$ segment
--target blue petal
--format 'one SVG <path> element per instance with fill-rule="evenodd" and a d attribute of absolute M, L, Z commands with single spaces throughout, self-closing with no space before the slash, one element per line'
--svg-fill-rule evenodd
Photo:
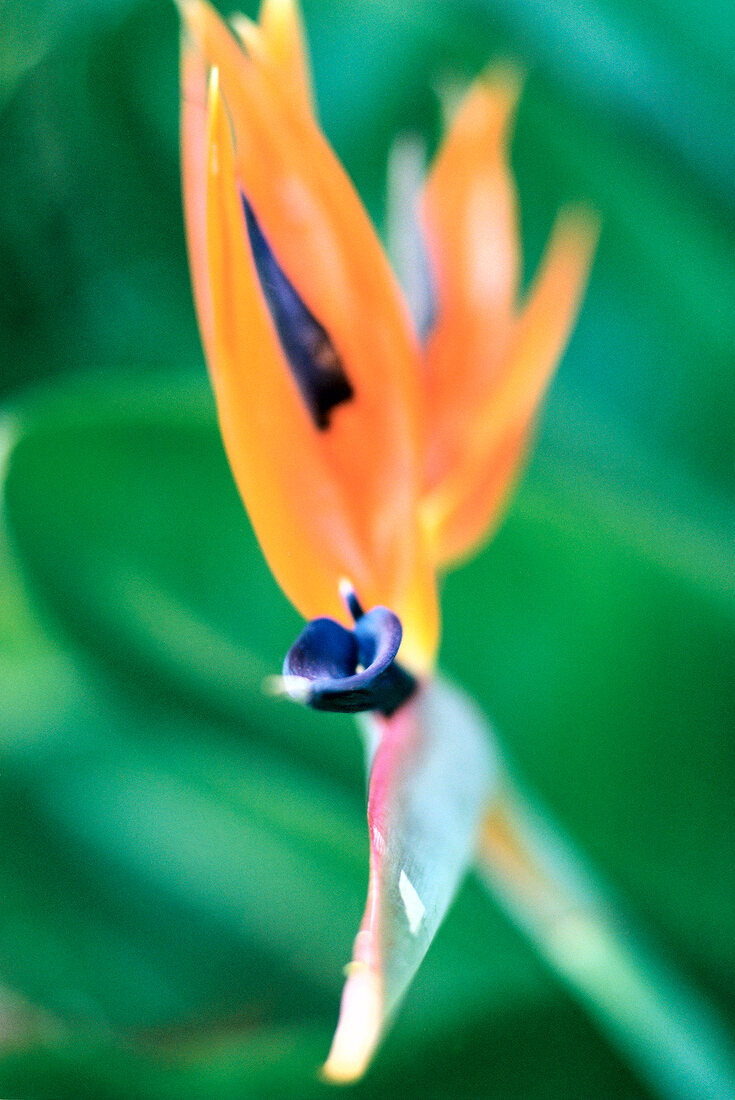
<path fill-rule="evenodd" d="M 350 712 L 377 710 L 390 716 L 416 689 L 416 680 L 394 661 L 403 635 L 399 618 L 385 607 L 376 607 L 359 617 L 352 632 L 329 618 L 319 618 L 309 623 L 287 654 L 284 663 L 285 688 L 294 698 L 320 710 Z"/>
<path fill-rule="evenodd" d="M 251 251 L 263 293 L 291 372 L 315 426 L 320 430 L 328 429 L 331 409 L 353 398 L 354 391 L 327 332 L 308 309 L 278 263 L 246 197 L 241 193 Z"/>

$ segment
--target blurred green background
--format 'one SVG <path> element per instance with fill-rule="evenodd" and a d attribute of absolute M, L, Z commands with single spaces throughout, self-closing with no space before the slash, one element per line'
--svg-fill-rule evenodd
<path fill-rule="evenodd" d="M 184 250 L 178 167 L 177 19 L 165 0 L 5 0 L 0 7 L 0 354 L 6 474 L 0 578 L 0 1096 L 15 1098 L 304 1097 L 329 1094 L 315 1077 L 335 1020 L 342 973 L 364 900 L 367 850 L 361 753 L 350 721 L 309 715 L 260 691 L 300 627 L 262 563 L 221 453 L 196 330 Z M 304 0 L 322 123 L 379 225 L 383 220 L 385 159 L 394 136 L 407 130 L 438 140 L 437 84 L 471 79 L 492 57 L 517 60 L 528 73 L 513 145 L 528 278 L 560 204 L 584 199 L 602 214 L 604 231 L 583 313 L 542 417 L 537 448 L 501 533 L 485 553 L 445 581 L 443 666 L 474 694 L 497 726 L 510 761 L 635 910 L 672 960 L 733 1021 L 735 1016 L 734 724 L 735 706 L 735 379 L 735 16 L 729 0 L 702 7 L 693 0 L 401 0 Z M 640 1098 L 649 1095 L 473 880 L 468 881 L 433 946 L 374 1069 L 354 1094 L 366 1097 Z"/>

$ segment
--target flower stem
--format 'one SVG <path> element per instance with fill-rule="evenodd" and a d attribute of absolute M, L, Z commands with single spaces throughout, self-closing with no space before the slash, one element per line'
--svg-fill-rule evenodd
<path fill-rule="evenodd" d="M 724 1023 L 713 1008 L 645 941 L 556 826 L 516 789 L 508 788 L 485 818 L 478 857 L 479 876 L 542 957 L 656 1094 L 666 1100 L 726 1100 L 735 1098 L 735 1052 Z"/>

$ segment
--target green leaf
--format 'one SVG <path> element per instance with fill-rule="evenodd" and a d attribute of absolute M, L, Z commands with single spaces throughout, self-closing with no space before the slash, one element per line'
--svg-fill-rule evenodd
<path fill-rule="evenodd" d="M 281 722 L 283 704 L 263 695 L 264 678 L 280 669 L 285 652 L 299 630 L 299 619 L 276 587 L 259 552 L 227 469 L 206 391 L 170 379 L 147 389 L 73 391 L 35 416 L 13 452 L 6 489 L 9 520 L 23 560 L 65 634 L 88 648 L 128 688 L 237 725 L 256 720 L 320 772 L 328 767 L 352 782 L 361 774 L 360 756 L 347 719 L 334 718 L 326 753 L 316 733 L 320 720 L 296 708 Z M 55 469 L 62 481 L 53 487 L 48 483 L 49 469 Z"/>
<path fill-rule="evenodd" d="M 165 556 L 140 556 L 153 535 L 142 517 L 177 499 L 157 486 L 152 470 L 181 471 L 181 453 L 202 454 L 189 444 L 203 429 L 197 401 L 168 385 L 166 399 L 130 393 L 122 413 L 118 399 L 93 393 L 39 405 L 10 458 L 4 509 L 40 610 L 52 603 L 56 631 L 75 647 L 63 654 L 27 609 L 11 557 L 4 552 L 0 580 L 14 611 L 7 650 L 0 657 L 0 678 L 10 688 L 0 722 L 0 833 L 5 849 L 0 978 L 58 1019 L 63 1031 L 139 1036 L 156 1046 L 190 1029 L 198 1034 L 257 1025 L 263 1037 L 297 1020 L 325 1036 L 319 1059 L 327 1053 L 328 1021 L 336 1013 L 339 978 L 359 916 L 367 867 L 360 751 L 353 727 L 327 716 L 309 717 L 287 702 L 262 698 L 259 677 L 236 684 L 236 669 L 218 668 L 219 630 L 190 633 L 182 649 L 179 618 L 159 617 L 160 595 L 176 577 L 183 545 L 172 537 L 169 575 Z M 398 1031 L 399 1052 L 416 1036 L 513 996 L 524 1001 L 543 995 L 543 983 L 513 935 L 492 915 L 476 888 L 467 888 L 463 907 L 439 943 Z M 148 430 L 159 445 L 155 464 L 144 463 L 135 493 L 118 472 L 130 440 L 145 441 Z M 109 592 L 127 554 L 150 589 L 155 615 L 124 588 Z M 216 511 L 232 489 L 222 464 L 223 485 L 207 484 L 205 463 L 187 483 Z M 272 644 L 242 605 L 242 650 L 246 658 L 259 635 Z M 478 926 L 489 933 L 470 971 L 463 964 L 466 943 Z M 186 686 L 187 661 L 209 668 L 209 676 Z M 74 1081 L 85 1080 L 87 1056 L 80 1050 Z M 90 480 L 79 473 L 94 468 L 99 491 L 90 498 Z M 208 444 L 218 456 L 217 436 L 212 424 Z M 64 470 L 63 484 L 50 485 L 49 475 Z M 220 514 L 207 537 L 221 538 Z M 196 600 L 180 579 L 180 599 Z M 110 479 L 101 489 L 105 455 Z M 84 528 L 83 552 L 72 553 Z M 124 507 L 111 508 L 116 492 Z M 196 647 L 210 655 L 208 667 Z"/>

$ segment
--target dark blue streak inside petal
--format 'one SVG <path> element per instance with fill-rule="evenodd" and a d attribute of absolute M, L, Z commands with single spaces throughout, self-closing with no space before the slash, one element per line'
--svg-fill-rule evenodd
<path fill-rule="evenodd" d="M 354 391 L 328 334 L 305 305 L 279 265 L 263 233 L 247 198 L 241 194 L 250 245 L 256 269 L 264 295 L 292 374 L 314 423 L 319 430 L 328 430 L 331 410 L 354 397 Z"/>
<path fill-rule="evenodd" d="M 386 715 L 392 714 L 415 690 L 416 680 L 394 661 L 403 635 L 401 623 L 395 614 L 383 607 L 377 607 L 360 616 L 352 632 L 329 618 L 316 619 L 309 623 L 287 654 L 284 664 L 284 677 L 298 677 L 301 685 L 305 679 L 310 682 L 306 703 L 315 709 L 341 712 L 380 711 Z"/>

